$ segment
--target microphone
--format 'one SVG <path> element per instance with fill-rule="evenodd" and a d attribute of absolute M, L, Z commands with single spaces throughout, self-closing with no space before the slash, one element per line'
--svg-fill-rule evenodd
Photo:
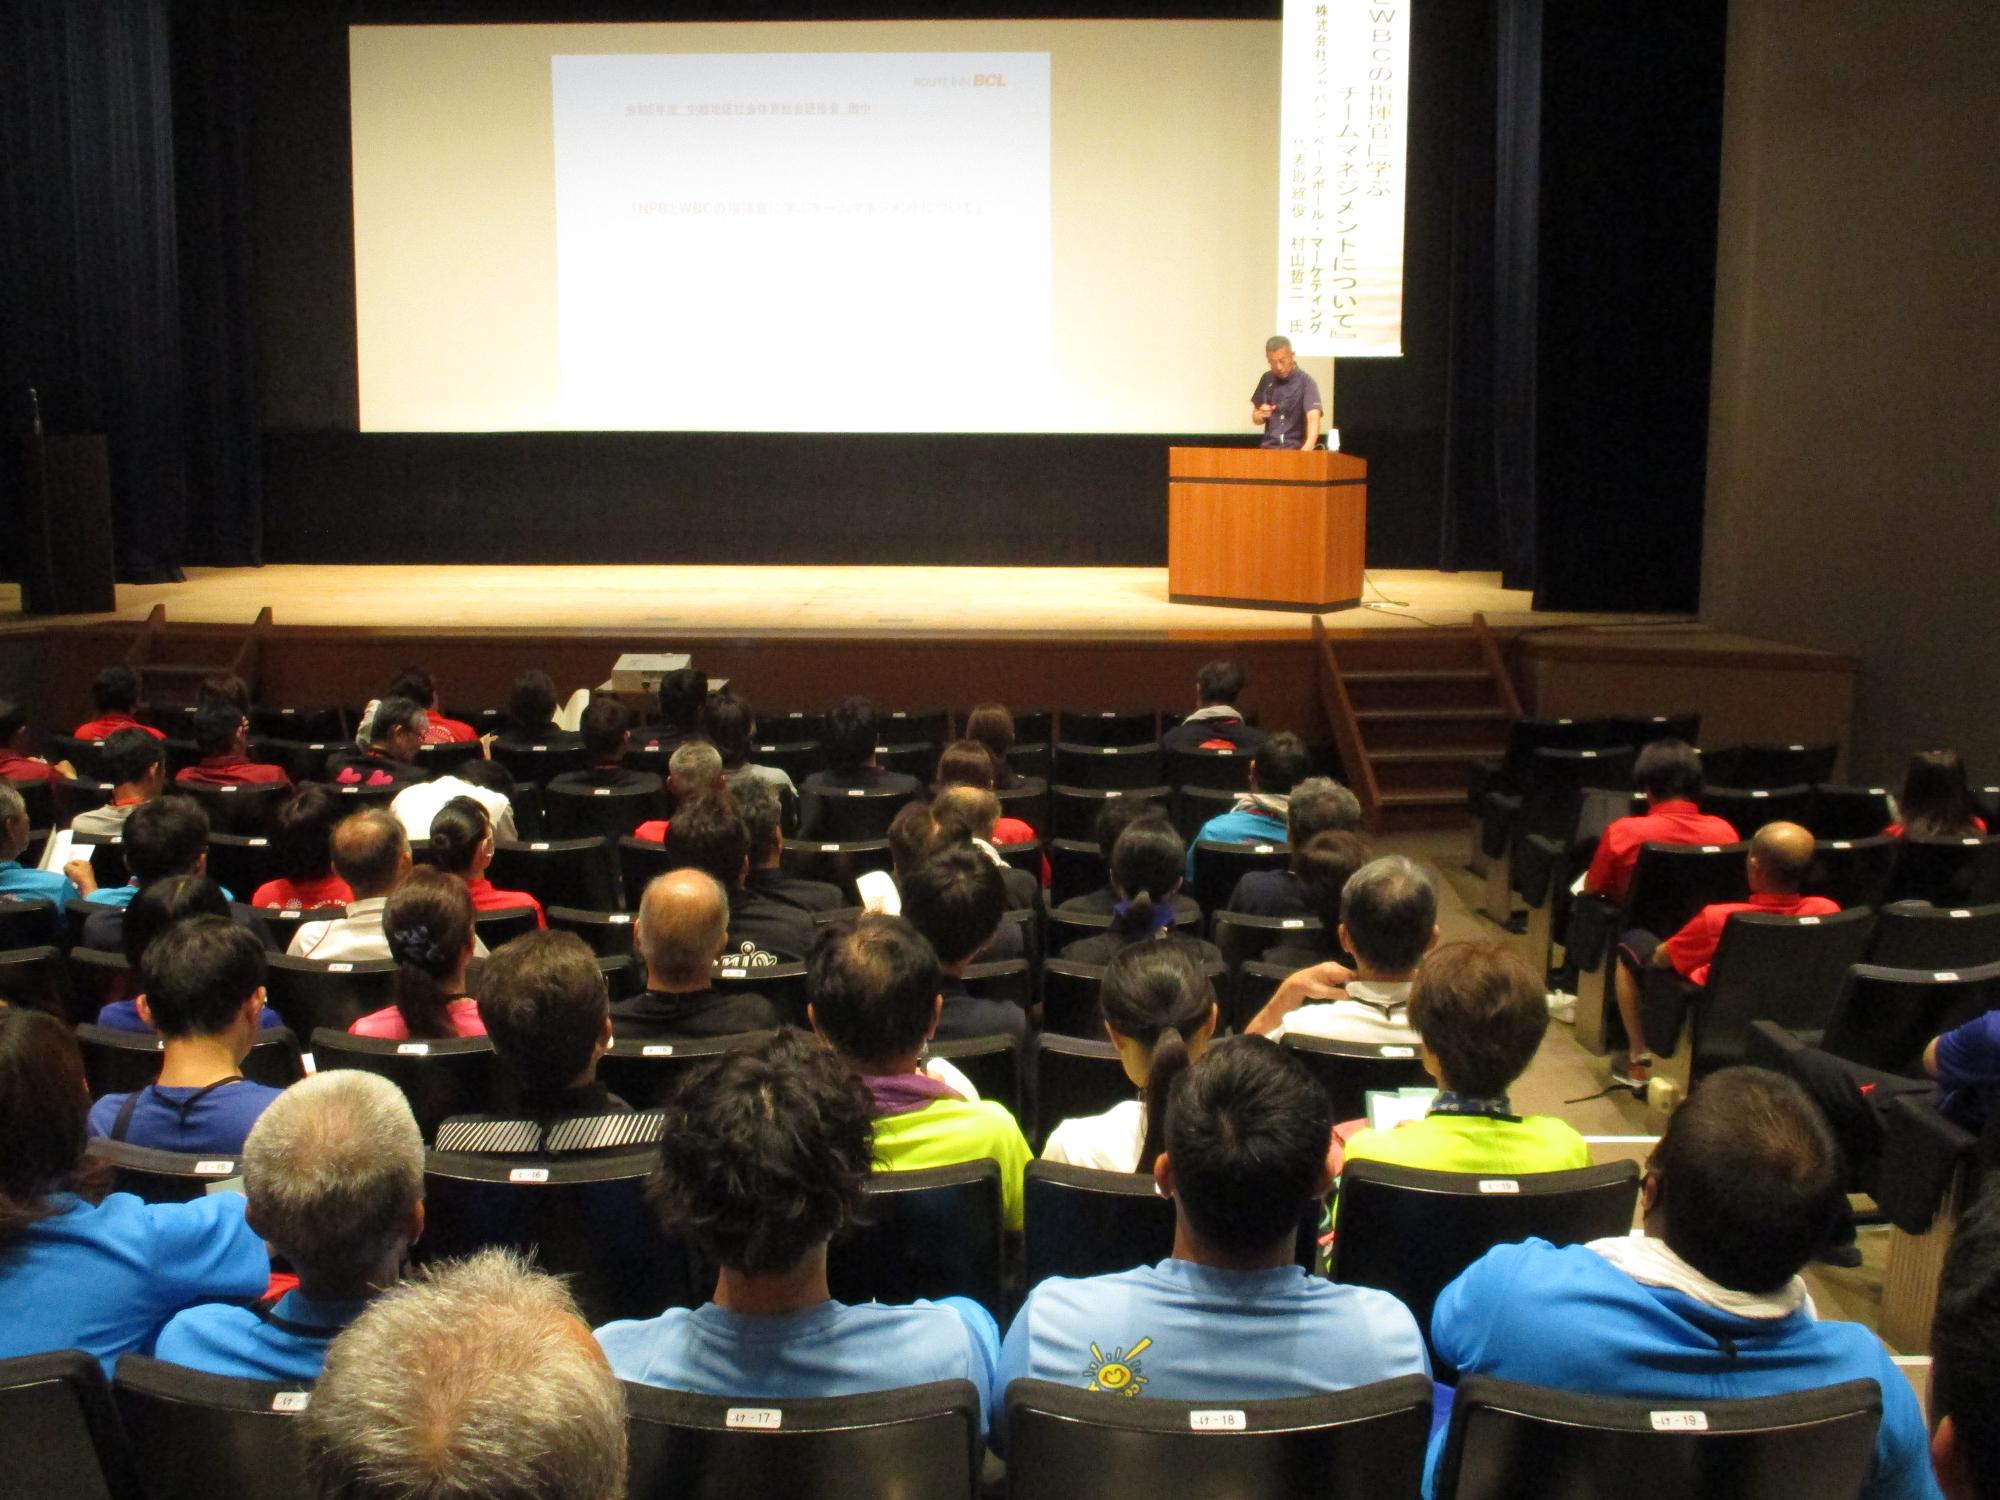
<path fill-rule="evenodd" d="M 31 412 L 31 435 L 39 440 L 44 434 L 43 422 L 38 392 L 31 384 L 27 389 Z"/>

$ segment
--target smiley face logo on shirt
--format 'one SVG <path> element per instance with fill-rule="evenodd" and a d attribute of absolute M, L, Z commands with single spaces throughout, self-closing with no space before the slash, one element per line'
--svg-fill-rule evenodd
<path fill-rule="evenodd" d="M 1090 1345 L 1092 1362 L 1085 1372 L 1090 1381 L 1088 1389 L 1129 1397 L 1137 1397 L 1148 1382 L 1138 1358 L 1153 1342 L 1149 1336 L 1141 1339 L 1128 1350 L 1118 1346 L 1107 1359 L 1095 1342 Z"/>

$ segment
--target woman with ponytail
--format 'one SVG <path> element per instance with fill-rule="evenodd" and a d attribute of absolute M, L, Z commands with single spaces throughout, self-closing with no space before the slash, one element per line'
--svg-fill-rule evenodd
<path fill-rule="evenodd" d="M 474 907 L 462 880 L 436 869 L 418 866 L 390 895 L 382 918 L 390 953 L 398 966 L 394 981 L 394 1005 L 357 1019 L 348 1029 L 355 1035 L 394 1040 L 437 1040 L 486 1034 L 475 1000 L 465 994 L 465 971 L 474 951 Z"/>
<path fill-rule="evenodd" d="M 1042 1154 L 1047 1160 L 1100 1170 L 1150 1173 L 1163 1145 L 1168 1094 L 1177 1078 L 1208 1049 L 1218 1018 L 1215 993 L 1196 947 L 1185 940 L 1170 939 L 1127 946 L 1107 966 L 1099 996 L 1106 1029 L 1129 1080 L 1143 1092 L 1139 1099 L 1122 1102 L 1100 1115 L 1067 1119 L 1052 1132 Z"/>
<path fill-rule="evenodd" d="M 1110 860 L 1110 883 L 1115 897 L 1109 931 L 1067 943 L 1060 955 L 1064 960 L 1107 965 L 1117 953 L 1132 944 L 1166 937 L 1174 931 L 1175 897 L 1182 884 L 1186 844 L 1165 817 L 1148 815 L 1130 824 L 1117 838 Z M 1218 965 L 1222 962 L 1220 951 L 1206 940 L 1182 939 L 1196 949 L 1202 962 Z"/>
<path fill-rule="evenodd" d="M 475 911 L 489 911 L 525 907 L 533 909 L 538 929 L 547 926 L 541 903 L 529 892 L 497 889 L 485 875 L 494 853 L 494 833 L 490 814 L 482 803 L 470 797 L 455 797 L 443 805 L 431 823 L 429 838 L 430 863 L 438 869 L 462 879 Z"/>

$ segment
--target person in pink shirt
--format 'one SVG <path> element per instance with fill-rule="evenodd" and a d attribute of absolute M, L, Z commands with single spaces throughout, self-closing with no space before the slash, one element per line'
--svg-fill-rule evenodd
<path fill-rule="evenodd" d="M 397 964 L 392 1005 L 357 1019 L 348 1029 L 354 1035 L 393 1040 L 438 1040 L 487 1034 L 475 1000 L 465 992 L 465 971 L 474 951 L 474 908 L 464 883 L 456 877 L 428 867 L 416 867 L 389 896 L 383 919 L 390 954 Z"/>
<path fill-rule="evenodd" d="M 474 909 L 488 911 L 526 907 L 533 910 L 538 928 L 546 928 L 546 919 L 539 901 L 529 892 L 497 889 L 485 874 L 495 852 L 491 818 L 483 804 L 467 796 L 450 799 L 433 819 L 430 830 L 431 862 L 439 869 L 463 879 Z"/>

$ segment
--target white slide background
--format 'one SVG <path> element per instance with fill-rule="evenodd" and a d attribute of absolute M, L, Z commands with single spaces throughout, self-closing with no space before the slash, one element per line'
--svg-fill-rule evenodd
<path fill-rule="evenodd" d="M 565 424 L 685 429 L 895 431 L 991 427 L 996 409 L 1016 431 L 1050 426 L 1050 62 L 1046 53 L 678 54 L 557 55 L 552 62 L 561 416 Z"/>

